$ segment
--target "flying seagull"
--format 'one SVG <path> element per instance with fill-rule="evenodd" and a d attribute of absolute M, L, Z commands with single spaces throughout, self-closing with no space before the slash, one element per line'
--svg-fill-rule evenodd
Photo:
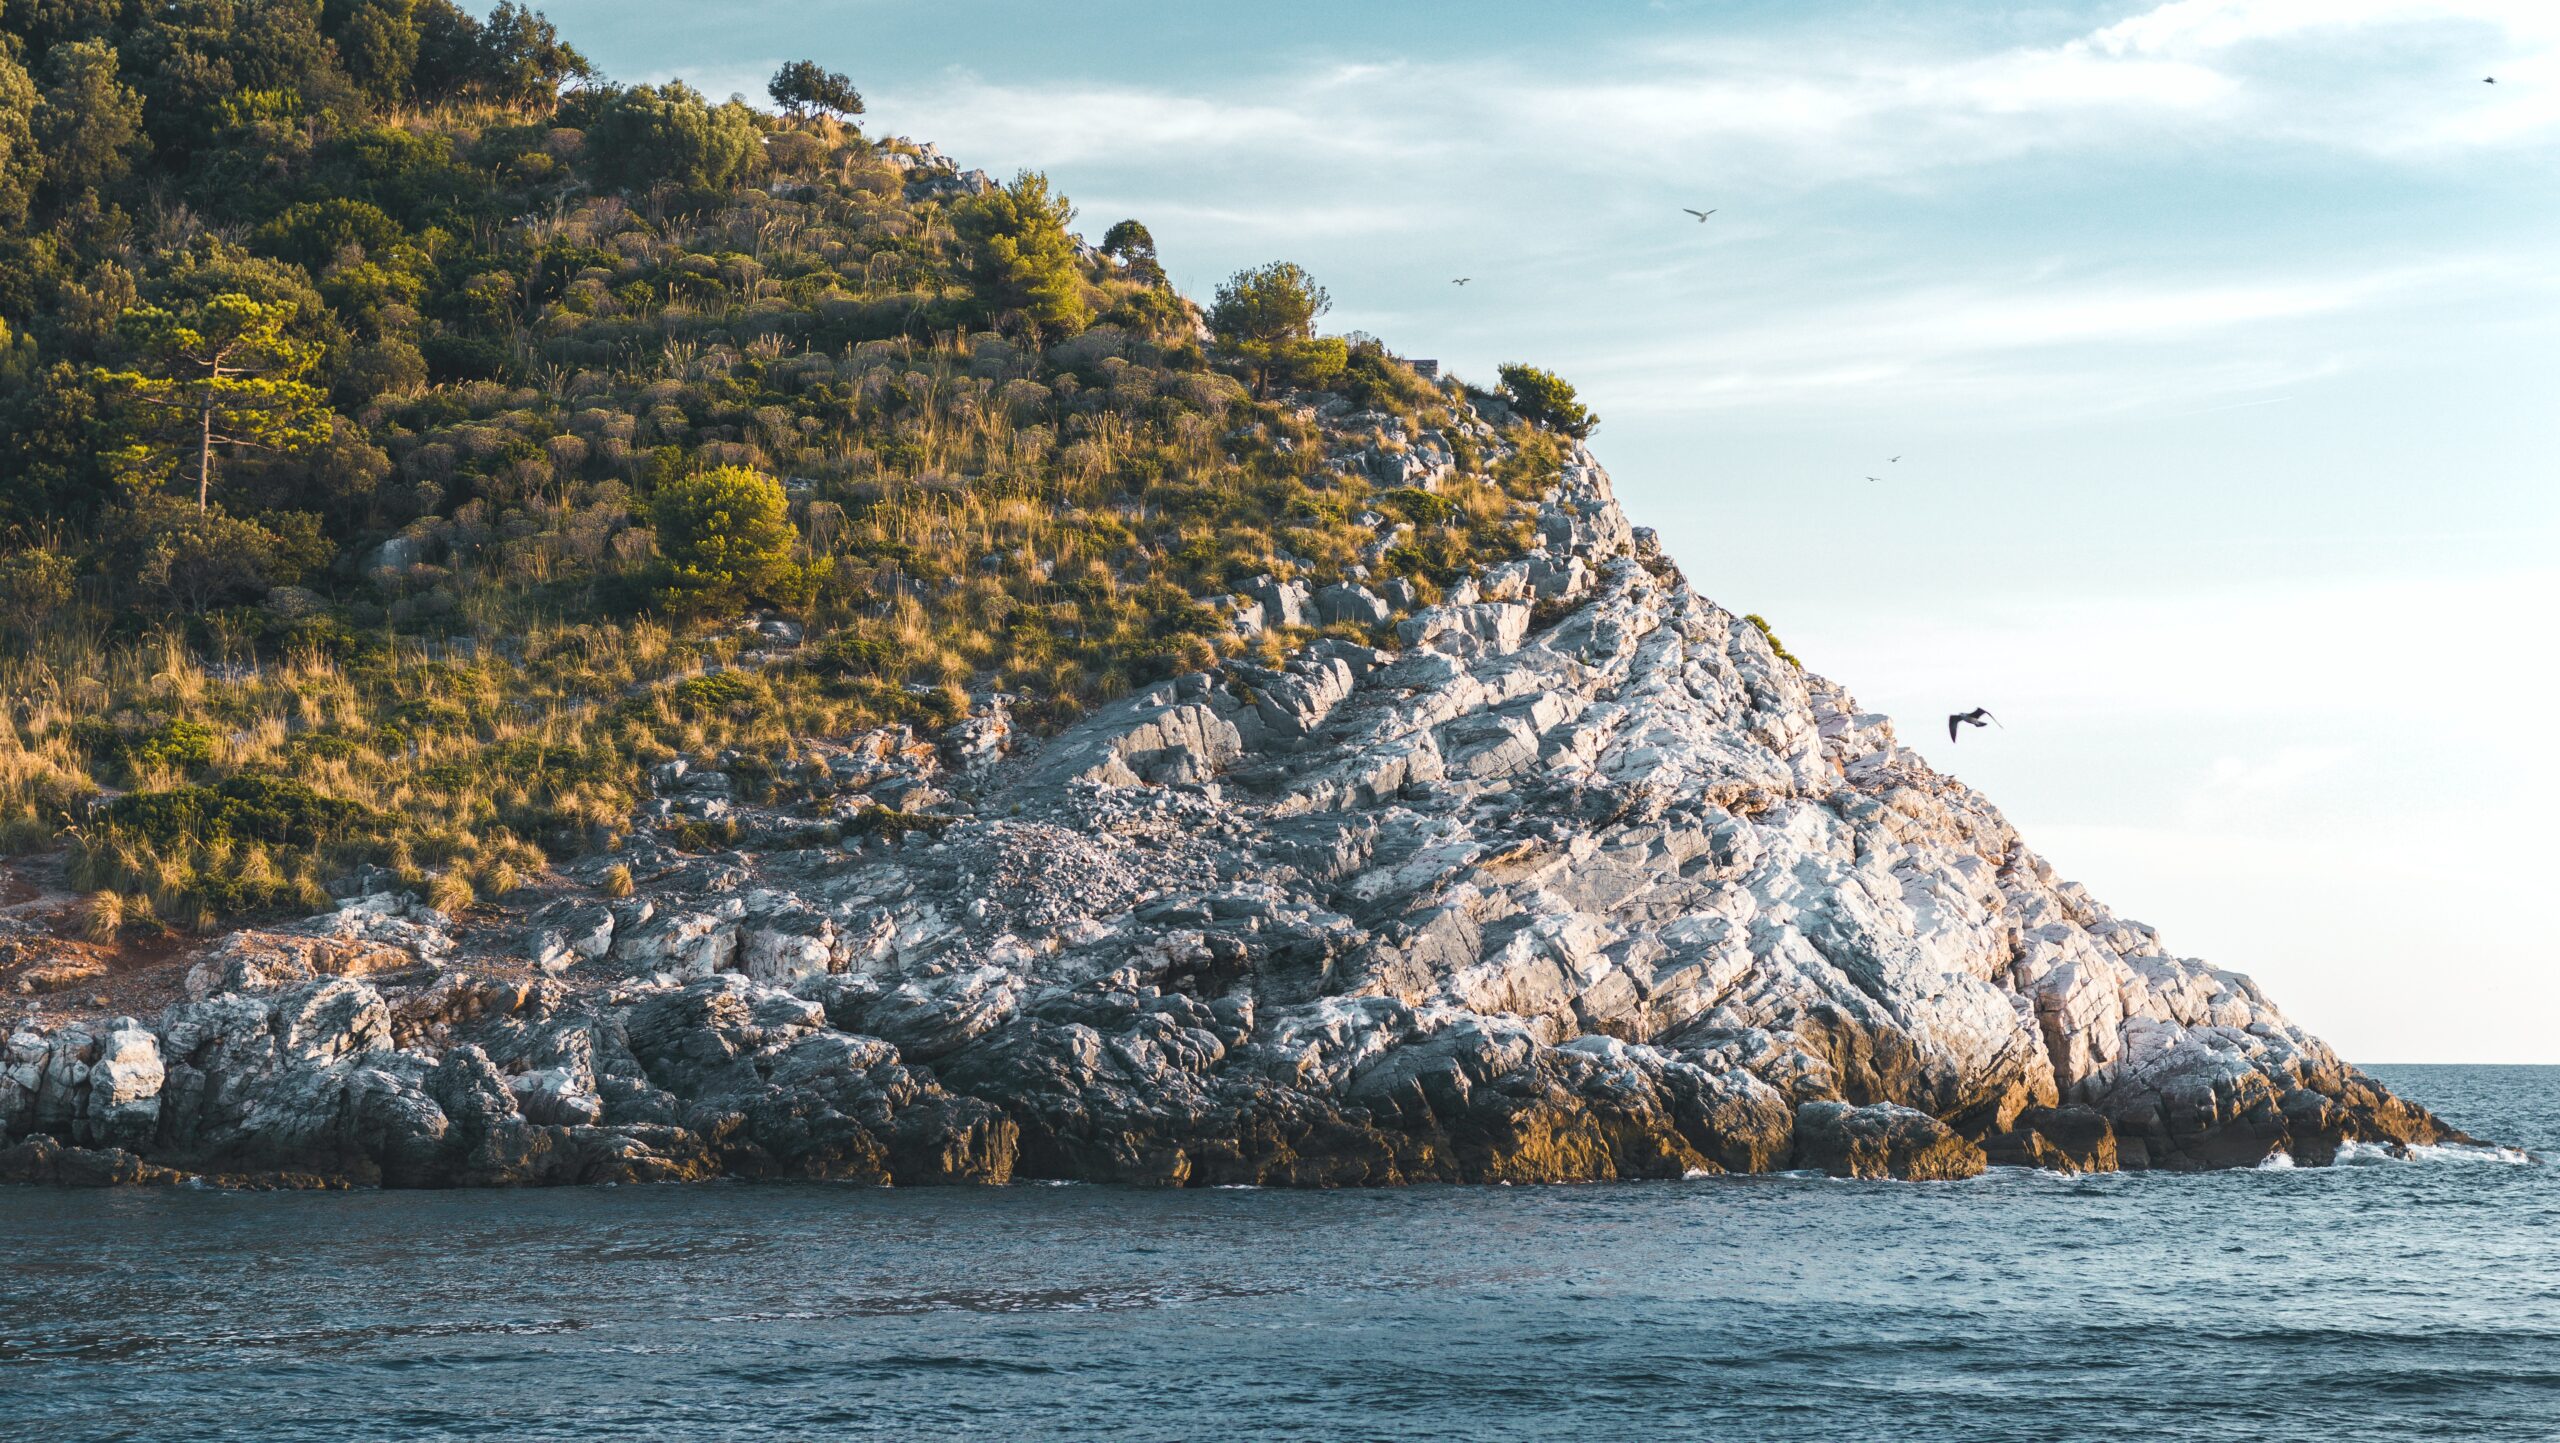
<path fill-rule="evenodd" d="M 2484 77 L 2483 83 L 2493 85 L 2497 83 L 2495 77 Z"/>
<path fill-rule="evenodd" d="M 1693 208 L 1683 208 L 1684 212 L 1697 218 L 1700 223 L 1704 223 L 1712 214 L 1716 213 L 1716 207 L 1705 211 L 1700 211 Z"/>
<path fill-rule="evenodd" d="M 1984 708 L 1978 707 L 1967 713 L 1951 714 L 1948 718 L 1948 730 L 1951 742 L 1957 741 L 1959 724 L 1969 725 L 1978 728 L 1984 726 L 1986 720 L 1997 724 L 1997 719 Z"/>
<path fill-rule="evenodd" d="M 1898 455 L 1889 458 L 1890 462 L 1898 463 L 1901 457 Z"/>
<path fill-rule="evenodd" d="M 1863 478 L 1870 482 L 1877 482 L 1880 478 L 1871 475 Z"/>
<path fill-rule="evenodd" d="M 1471 281 L 1471 277 L 1453 278 L 1452 284 L 1463 287 Z"/>

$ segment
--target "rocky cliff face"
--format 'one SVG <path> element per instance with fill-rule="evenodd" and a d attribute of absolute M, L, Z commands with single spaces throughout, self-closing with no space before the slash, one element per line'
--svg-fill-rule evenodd
<path fill-rule="evenodd" d="M 1890 721 L 1775 655 L 1760 632 L 1703 598 L 1619 509 L 1596 461 L 1578 451 L 1540 515 L 1539 549 L 1397 623 L 1393 651 L 1325 639 L 1277 671 L 1240 666 L 1152 687 L 1041 745 L 1016 739 L 999 702 L 935 743 L 892 732 L 815 748 L 796 813 L 739 805 L 723 775 L 665 768 L 660 813 L 738 818 L 763 845 L 709 858 L 643 848 L 628 899 L 571 887 L 524 919 L 462 926 L 387 892 L 283 932 L 236 934 L 207 953 L 164 1016 L 21 1024 L 0 1056 L 0 1173 L 53 1180 L 147 1180 L 188 1171 L 278 1181 L 443 1185 L 770 1176 L 997 1182 L 1020 1175 L 1169 1184 L 1330 1184 L 1653 1177 L 1811 1167 L 1853 1176 L 1958 1177 L 1999 1161 L 2073 1169 L 2245 1167 L 2278 1152 L 2325 1163 L 2344 1141 L 2431 1142 L 2460 1136 L 2345 1065 L 2241 976 L 2180 957 L 2051 871 L 1986 800 L 1898 744 Z M 1355 583 L 1312 594 L 1272 582 L 1254 606 L 1372 623 L 1389 607 Z M 828 813 L 871 819 L 846 842 L 786 844 Z"/>

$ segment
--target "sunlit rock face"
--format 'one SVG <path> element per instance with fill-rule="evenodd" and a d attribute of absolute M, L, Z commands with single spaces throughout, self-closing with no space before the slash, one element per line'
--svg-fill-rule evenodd
<path fill-rule="evenodd" d="M 938 743 L 897 732 L 813 741 L 799 801 L 764 811 L 733 802 L 719 774 L 667 769 L 661 815 L 713 798 L 755 836 L 802 841 L 701 858 L 645 846 L 627 854 L 638 894 L 610 901 L 574 886 L 502 927 L 463 928 L 392 895 L 210 949 L 164 1017 L 19 1026 L 0 1055 L 0 1171 L 42 1180 L 146 1181 L 194 1172 L 430 1186 L 781 1175 L 912 1183 L 1067 1177 L 1159 1184 L 1340 1184 L 1652 1177 L 1812 1167 L 1851 1177 L 1961 1178 L 1994 1161 L 2079 1170 L 2326 1162 L 2344 1141 L 2431 1142 L 2459 1136 L 2343 1064 L 2242 977 L 2180 956 L 2052 872 L 1986 800 L 1898 744 L 1892 723 L 1774 653 L 1762 631 L 1707 601 L 1621 512 L 1596 461 L 1578 449 L 1540 511 L 1536 549 L 1414 610 L 1365 587 L 1259 583 L 1244 612 L 1356 623 L 1393 650 L 1326 638 L 1278 669 L 1241 665 L 1160 683 L 1041 743 L 1007 726 L 999 699 Z M 878 803 L 905 823 L 806 846 L 811 823 Z"/>

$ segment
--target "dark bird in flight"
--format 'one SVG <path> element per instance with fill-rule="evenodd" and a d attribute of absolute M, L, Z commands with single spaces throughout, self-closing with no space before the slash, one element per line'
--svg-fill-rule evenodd
<path fill-rule="evenodd" d="M 2495 77 L 2484 77 L 2483 83 L 2493 85 L 2497 83 Z"/>
<path fill-rule="evenodd" d="M 1704 223 L 1712 214 L 1716 213 L 1716 207 L 1703 211 L 1692 208 L 1683 208 L 1684 212 L 1697 218 L 1700 223 Z"/>
<path fill-rule="evenodd" d="M 1871 475 L 1863 478 L 1870 482 L 1877 482 L 1879 478 Z"/>
<path fill-rule="evenodd" d="M 1889 458 L 1890 462 L 1898 463 L 1901 457 L 1898 455 Z"/>
<path fill-rule="evenodd" d="M 1981 728 L 1987 721 L 1997 724 L 1997 719 L 1984 708 L 1978 707 L 1969 712 L 1949 715 L 1947 723 L 1951 743 L 1958 740 L 1958 729 L 1960 724 Z"/>
<path fill-rule="evenodd" d="M 1452 284 L 1459 286 L 1464 286 L 1470 282 L 1471 277 L 1453 278 Z"/>

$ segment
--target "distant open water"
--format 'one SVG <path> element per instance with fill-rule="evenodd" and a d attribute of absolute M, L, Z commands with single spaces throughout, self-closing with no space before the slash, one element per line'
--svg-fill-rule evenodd
<path fill-rule="evenodd" d="M 0 1189 L 0 1436 L 15 1439 L 1615 1439 L 2560 1439 L 2560 1167 L 2449 1157 L 2289 1171 L 2070 1179 L 2006 1170 L 1966 1184 L 1859 1184 L 1792 1178 L 1619 1185 L 1305 1193 L 1026 1186 L 997 1190 L 722 1185 L 497 1193 L 232 1194 L 206 1190 L 76 1192 Z M 2376 1073 L 2471 1130 L 2560 1158 L 2560 1068 L 2398 1067 Z"/>

